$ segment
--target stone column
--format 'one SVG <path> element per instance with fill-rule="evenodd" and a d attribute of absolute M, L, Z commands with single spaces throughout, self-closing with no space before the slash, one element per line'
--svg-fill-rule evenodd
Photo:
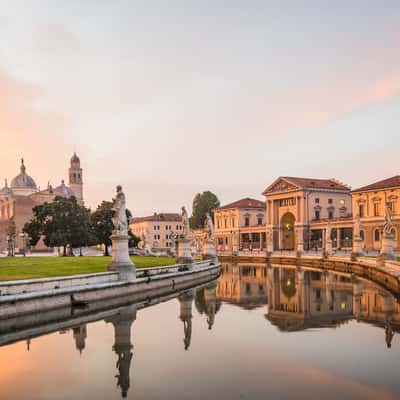
<path fill-rule="evenodd" d="M 386 260 L 395 260 L 396 258 L 393 251 L 394 243 L 394 235 L 391 233 L 385 233 L 385 231 L 382 235 L 381 243 L 381 247 L 380 254 L 378 258 L 378 262 L 383 262 Z"/>

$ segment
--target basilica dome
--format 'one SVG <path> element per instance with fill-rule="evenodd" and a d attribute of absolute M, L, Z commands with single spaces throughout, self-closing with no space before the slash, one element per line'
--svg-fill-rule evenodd
<path fill-rule="evenodd" d="M 12 192 L 10 188 L 8 187 L 7 180 L 5 180 L 5 186 L 1 189 L 0 190 L 0 196 L 3 196 L 8 197 L 12 195 Z"/>
<path fill-rule="evenodd" d="M 60 185 L 54 189 L 54 193 L 63 197 L 69 198 L 76 195 L 75 194 L 67 185 L 66 187 L 64 180 L 62 180 L 61 185 Z"/>
<path fill-rule="evenodd" d="M 35 182 L 32 177 L 26 174 L 26 169 L 23 158 L 21 161 L 20 174 L 13 178 L 10 186 L 12 191 L 17 194 L 28 195 L 38 190 Z"/>

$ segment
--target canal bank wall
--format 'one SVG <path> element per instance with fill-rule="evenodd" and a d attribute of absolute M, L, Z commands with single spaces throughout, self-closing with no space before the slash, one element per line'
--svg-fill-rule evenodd
<path fill-rule="evenodd" d="M 110 272 L 63 277 L 18 281 L 0 282 L 0 319 L 3 319 L 61 308 L 70 307 L 88 307 L 91 303 L 108 299 L 140 294 L 150 297 L 151 293 L 156 291 L 184 289 L 211 279 L 218 277 L 220 272 L 220 263 L 212 261 L 205 261 L 192 264 L 191 268 L 181 263 L 173 266 L 144 269 L 137 271 L 137 279 L 131 282 L 120 280 L 118 272 Z"/>

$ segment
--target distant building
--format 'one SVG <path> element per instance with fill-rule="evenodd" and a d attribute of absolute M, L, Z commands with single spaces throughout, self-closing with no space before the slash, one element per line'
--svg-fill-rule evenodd
<path fill-rule="evenodd" d="M 318 247 L 323 247 L 325 230 L 329 220 L 332 226 L 332 236 L 334 247 L 352 247 L 352 201 L 350 187 L 334 179 L 321 179 L 290 177 L 280 177 L 264 190 L 263 194 L 266 198 L 267 218 L 266 216 L 267 233 L 271 234 L 273 243 L 273 250 L 298 250 L 300 246 L 306 249 Z"/>
<path fill-rule="evenodd" d="M 249 198 L 245 198 L 214 209 L 215 240 L 216 246 L 218 252 L 236 252 L 240 250 L 253 250 L 257 249 L 261 250 L 265 249 L 265 215 L 266 217 L 265 203 L 259 200 Z"/>
<path fill-rule="evenodd" d="M 16 236 L 14 244 L 17 250 L 25 247 L 24 238 L 21 236 L 24 225 L 32 219 L 33 215 L 32 208 L 46 202 L 51 202 L 56 196 L 69 197 L 75 196 L 80 204 L 83 204 L 83 184 L 82 171 L 79 157 L 74 153 L 70 161 L 69 176 L 69 187 L 62 180 L 60 185 L 54 188 L 49 183 L 46 189 L 42 190 L 38 188 L 34 179 L 27 174 L 26 167 L 23 159 L 21 160 L 20 173 L 11 180 L 9 187 L 6 179 L 5 185 L 0 191 L 0 251 L 7 250 L 7 245 L 6 234 L 10 221 L 14 221 L 16 228 Z M 43 243 L 39 242 L 38 247 L 44 247 Z"/>
<path fill-rule="evenodd" d="M 354 214 L 360 214 L 361 222 L 361 238 L 364 242 L 364 249 L 368 251 L 373 250 L 379 250 L 381 246 L 381 239 L 384 222 L 386 204 L 391 208 L 394 231 L 395 243 L 394 250 L 400 250 L 399 231 L 400 233 L 400 176 L 398 175 L 357 189 L 352 192 Z"/>
<path fill-rule="evenodd" d="M 154 213 L 152 216 L 133 218 L 130 221 L 130 226 L 132 233 L 141 239 L 139 246 L 145 248 L 155 251 L 165 251 L 173 249 L 175 245 L 174 239 L 175 235 L 183 233 L 182 232 L 181 216 L 177 213 Z"/>

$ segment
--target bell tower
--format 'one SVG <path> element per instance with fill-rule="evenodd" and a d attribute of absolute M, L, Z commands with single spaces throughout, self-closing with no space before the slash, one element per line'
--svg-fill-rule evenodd
<path fill-rule="evenodd" d="M 83 184 L 82 169 L 80 165 L 80 160 L 75 151 L 74 154 L 71 158 L 70 162 L 69 175 L 69 185 L 70 189 L 74 192 L 77 199 L 80 205 L 83 205 Z"/>

